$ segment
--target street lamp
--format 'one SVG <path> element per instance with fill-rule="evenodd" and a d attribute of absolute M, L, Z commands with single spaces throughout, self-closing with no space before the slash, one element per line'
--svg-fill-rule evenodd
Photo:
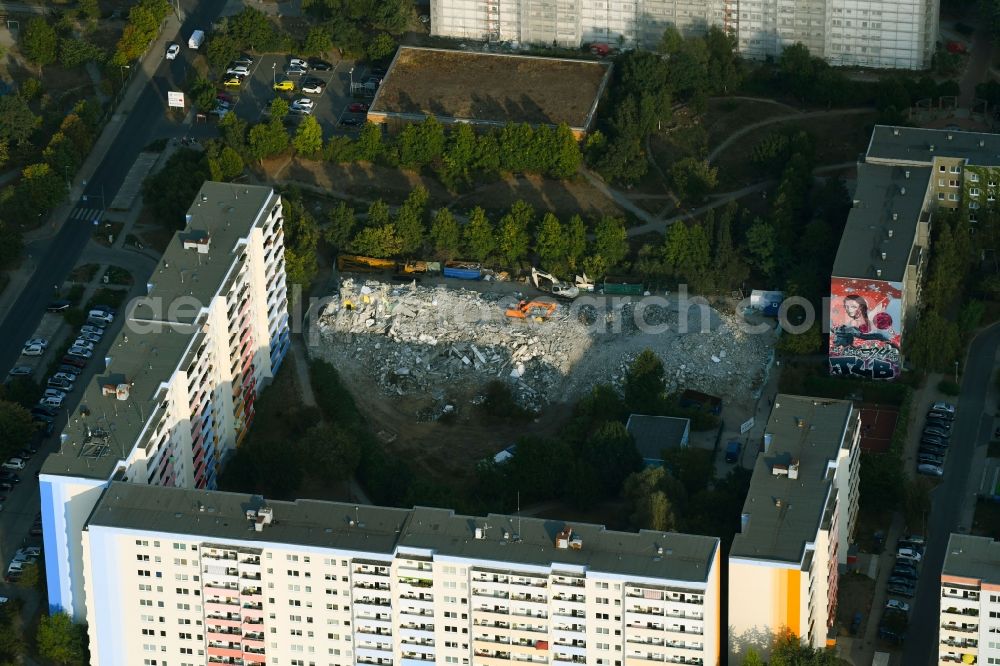
<path fill-rule="evenodd" d="M 67 190 L 68 192 L 72 190 L 70 179 L 68 174 L 69 168 L 68 166 L 64 166 L 64 174 L 66 181 L 67 186 Z"/>
<path fill-rule="evenodd" d="M 352 95 L 353 93 L 353 75 L 354 67 L 351 67 L 349 71 L 350 79 L 350 91 Z"/>
<path fill-rule="evenodd" d="M 273 86 L 276 85 L 276 62 L 272 62 L 272 82 Z"/>
<path fill-rule="evenodd" d="M 121 65 L 120 67 L 120 71 L 122 87 L 124 87 L 124 70 L 126 69 L 130 69 L 130 65 Z"/>
<path fill-rule="evenodd" d="M 959 365 L 959 361 L 956 360 L 954 363 L 955 371 L 955 383 L 958 384 L 959 378 L 958 379 Z"/>

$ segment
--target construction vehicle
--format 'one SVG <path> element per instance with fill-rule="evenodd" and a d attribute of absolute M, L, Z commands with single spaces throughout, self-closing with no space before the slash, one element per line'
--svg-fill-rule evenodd
<path fill-rule="evenodd" d="M 338 271 L 357 272 L 375 272 L 396 270 L 396 263 L 394 260 L 386 259 L 381 259 L 357 255 L 349 255 L 343 254 L 338 256 L 337 261 L 337 265 Z"/>
<path fill-rule="evenodd" d="M 541 301 L 528 301 L 522 300 L 515 306 L 507 309 L 505 313 L 507 317 L 526 320 L 530 319 L 536 322 L 541 323 L 549 319 L 555 312 L 557 308 L 557 304 Z"/>
<path fill-rule="evenodd" d="M 551 293 L 557 297 L 567 299 L 574 299 L 579 295 L 580 289 L 577 287 L 562 281 L 550 274 L 536 269 L 532 266 L 531 273 L 531 279 L 533 284 L 537 289 Z"/>
<path fill-rule="evenodd" d="M 413 261 L 401 262 L 398 267 L 399 273 L 407 275 L 412 274 L 424 274 L 428 272 L 428 266 L 426 261 L 418 261 Z"/>

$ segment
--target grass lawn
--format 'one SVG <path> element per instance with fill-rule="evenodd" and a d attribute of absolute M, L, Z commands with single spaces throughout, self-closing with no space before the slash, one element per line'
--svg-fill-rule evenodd
<path fill-rule="evenodd" d="M 707 132 L 709 147 L 715 147 L 734 132 L 748 125 L 774 117 L 792 115 L 798 110 L 783 104 L 749 100 L 740 100 L 728 98 L 714 98 L 709 101 L 708 110 L 704 117 L 704 126 Z"/>

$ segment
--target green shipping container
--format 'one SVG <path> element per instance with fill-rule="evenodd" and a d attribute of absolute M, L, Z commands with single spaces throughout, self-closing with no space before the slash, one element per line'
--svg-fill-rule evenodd
<path fill-rule="evenodd" d="M 642 295 L 644 292 L 644 285 L 641 283 L 613 282 L 604 281 L 602 285 L 601 292 L 607 295 Z"/>

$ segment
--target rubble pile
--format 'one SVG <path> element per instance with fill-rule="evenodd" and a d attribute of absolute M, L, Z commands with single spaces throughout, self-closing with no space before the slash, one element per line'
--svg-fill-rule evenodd
<path fill-rule="evenodd" d="M 455 390 L 470 389 L 475 391 L 494 378 L 509 382 L 519 403 L 535 407 L 548 402 L 572 400 L 602 381 L 620 384 L 629 365 L 643 349 L 650 348 L 663 358 L 669 390 L 690 388 L 723 395 L 752 390 L 761 383 L 774 340 L 773 333 L 751 336 L 740 329 L 734 318 L 706 307 L 704 318 L 695 306 L 689 311 L 687 333 L 678 332 L 676 306 L 580 299 L 562 304 L 548 320 L 508 318 L 504 311 L 517 303 L 520 295 L 445 288 L 347 279 L 342 281 L 338 297 L 322 311 L 314 323 L 323 343 L 310 351 L 343 368 L 351 368 L 371 376 L 384 393 L 392 395 L 428 395 L 440 404 L 422 417 L 432 420 L 457 408 L 446 401 Z"/>

